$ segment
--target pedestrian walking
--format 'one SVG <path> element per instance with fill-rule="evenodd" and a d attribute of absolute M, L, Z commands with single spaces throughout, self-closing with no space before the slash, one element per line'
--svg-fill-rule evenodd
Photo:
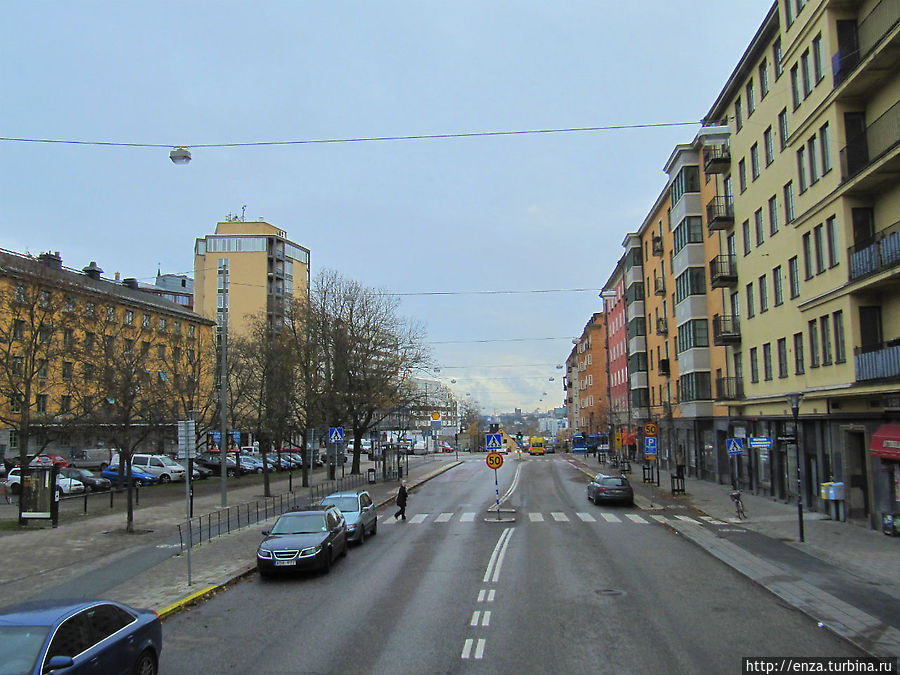
<path fill-rule="evenodd" d="M 12 502 L 9 485 L 6 480 L 0 480 L 0 491 L 6 503 L 9 504 Z"/>
<path fill-rule="evenodd" d="M 396 503 L 399 508 L 394 517 L 396 521 L 400 516 L 405 522 L 406 518 L 405 512 L 408 494 L 406 486 L 406 480 L 402 480 L 396 499 Z"/>

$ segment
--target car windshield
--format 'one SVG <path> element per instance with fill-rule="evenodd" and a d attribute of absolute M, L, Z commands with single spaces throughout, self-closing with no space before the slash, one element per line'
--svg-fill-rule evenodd
<path fill-rule="evenodd" d="M 317 513 L 301 514 L 293 514 L 281 516 L 276 522 L 271 531 L 272 534 L 300 534 L 326 532 L 327 530 L 324 513 L 318 512 Z"/>
<path fill-rule="evenodd" d="M 604 477 L 597 480 L 598 484 L 609 487 L 624 486 L 628 485 L 627 480 L 621 477 Z"/>
<path fill-rule="evenodd" d="M 331 504 L 337 506 L 338 509 L 344 513 L 349 513 L 359 511 L 359 505 L 356 497 L 352 497 L 344 496 L 345 497 L 327 498 L 323 500 L 323 504 Z"/>
<path fill-rule="evenodd" d="M 26 626 L 4 625 L 0 627 L 0 675 L 15 675 L 32 672 L 40 655 L 42 646 L 49 632 L 49 626 Z"/>

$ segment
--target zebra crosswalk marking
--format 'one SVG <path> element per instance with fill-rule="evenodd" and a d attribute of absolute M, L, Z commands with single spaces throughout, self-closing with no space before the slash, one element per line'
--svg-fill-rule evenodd
<path fill-rule="evenodd" d="M 569 518 L 567 517 L 565 513 L 559 512 L 552 512 L 551 515 L 555 521 L 560 522 L 569 522 Z"/>
<path fill-rule="evenodd" d="M 676 519 L 695 524 L 700 524 L 696 520 L 687 516 L 681 515 L 675 515 Z"/>
<path fill-rule="evenodd" d="M 655 515 L 655 514 L 650 516 L 658 522 L 663 523 L 667 523 L 668 519 L 665 517 L 661 515 Z"/>
<path fill-rule="evenodd" d="M 455 514 L 451 512 L 442 512 L 435 520 L 435 522 L 448 522 L 452 517 Z"/>
<path fill-rule="evenodd" d="M 718 525 L 722 525 L 726 524 L 725 522 L 717 519 L 711 516 L 700 516 L 701 519 L 711 524 Z"/>
<path fill-rule="evenodd" d="M 533 522 L 543 522 L 544 520 L 543 514 L 539 513 L 531 512 L 529 512 L 529 519 Z"/>
<path fill-rule="evenodd" d="M 419 524 L 425 521 L 429 514 L 424 514 L 420 513 L 412 517 L 409 522 L 413 524 Z"/>
<path fill-rule="evenodd" d="M 473 512 L 463 512 L 460 518 L 460 522 L 474 522 L 475 513 Z"/>
<path fill-rule="evenodd" d="M 636 523 L 649 524 L 648 521 L 644 520 L 640 515 L 634 514 L 625 514 L 628 519 Z"/>
<path fill-rule="evenodd" d="M 577 512 L 576 514 L 582 521 L 587 522 L 596 522 L 596 520 L 591 514 L 582 512 Z"/>
<path fill-rule="evenodd" d="M 612 523 L 621 523 L 622 521 L 615 515 L 610 513 L 602 512 L 600 514 L 603 519 L 607 522 Z"/>

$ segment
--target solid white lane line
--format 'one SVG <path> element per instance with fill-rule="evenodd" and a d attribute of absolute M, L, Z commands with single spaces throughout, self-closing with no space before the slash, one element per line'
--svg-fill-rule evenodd
<path fill-rule="evenodd" d="M 492 589 L 488 591 L 487 603 L 488 602 L 494 602 L 495 594 L 495 590 Z"/>
<path fill-rule="evenodd" d="M 491 613 L 493 613 L 489 610 L 485 611 L 484 611 L 482 619 L 482 626 L 485 627 L 490 625 Z"/>
<path fill-rule="evenodd" d="M 695 524 L 700 524 L 700 523 L 692 518 L 682 515 L 675 515 L 675 518 L 683 521 Z"/>
<path fill-rule="evenodd" d="M 496 545 L 493 551 L 486 570 L 483 580 L 485 583 L 489 582 L 501 548 L 504 542 L 511 532 L 511 528 L 506 528 L 500 536 Z"/>
<path fill-rule="evenodd" d="M 636 523 L 649 524 L 648 521 L 644 520 L 640 515 L 634 514 L 625 514 L 628 519 Z"/>
<path fill-rule="evenodd" d="M 614 514 L 602 512 L 600 514 L 603 519 L 607 522 L 612 523 L 621 523 L 622 521 Z"/>
<path fill-rule="evenodd" d="M 511 496 L 517 487 L 520 477 L 521 470 L 523 465 L 519 464 L 516 469 L 513 481 L 506 493 L 499 499 L 501 505 L 507 501 Z"/>
<path fill-rule="evenodd" d="M 454 514 L 452 512 L 448 513 L 443 511 L 435 520 L 435 522 L 446 522 L 450 520 Z"/>
<path fill-rule="evenodd" d="M 473 644 L 473 639 L 467 639 L 464 641 L 464 645 L 461 656 L 462 659 L 469 659 L 472 650 Z"/>
<path fill-rule="evenodd" d="M 470 626 L 477 626 L 479 622 L 481 613 L 479 610 L 475 610 L 477 611 L 474 611 L 470 622 Z"/>
<path fill-rule="evenodd" d="M 460 522 L 474 522 L 475 512 L 464 512 L 460 518 Z"/>
<path fill-rule="evenodd" d="M 543 514 L 533 512 L 529 512 L 529 518 L 531 522 L 543 522 L 544 520 Z"/>
<path fill-rule="evenodd" d="M 476 645 L 474 657 L 476 659 L 482 659 L 484 653 L 486 640 L 480 637 Z"/>
<path fill-rule="evenodd" d="M 408 521 L 413 524 L 419 524 L 425 521 L 429 514 L 425 514 L 419 513 L 421 514 L 417 514 Z"/>
<path fill-rule="evenodd" d="M 663 523 L 667 523 L 668 519 L 664 516 L 660 515 L 655 515 L 655 514 L 650 516 L 658 522 Z"/>
<path fill-rule="evenodd" d="M 596 522 L 596 520 L 591 514 L 583 512 L 577 512 L 576 514 L 582 521 L 587 522 Z"/>
<path fill-rule="evenodd" d="M 485 589 L 481 589 L 479 592 L 477 602 L 482 603 L 480 602 L 484 602 L 486 593 Z"/>
<path fill-rule="evenodd" d="M 504 541 L 495 565 L 494 572 L 492 579 L 493 582 L 498 582 L 499 577 L 506 551 L 514 528 L 509 528 L 508 530 L 509 534 Z"/>

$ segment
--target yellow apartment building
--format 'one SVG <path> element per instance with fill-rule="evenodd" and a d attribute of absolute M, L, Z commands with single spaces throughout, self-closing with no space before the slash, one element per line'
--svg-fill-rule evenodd
<path fill-rule="evenodd" d="M 194 309 L 201 315 L 219 322 L 227 307 L 229 333 L 234 334 L 246 334 L 251 319 L 264 313 L 270 325 L 283 323 L 288 305 L 292 298 L 308 299 L 310 283 L 309 250 L 289 240 L 286 232 L 266 222 L 227 221 L 217 223 L 215 233 L 196 240 L 194 271 Z"/>
<path fill-rule="evenodd" d="M 189 409 L 211 418 L 212 350 L 212 322 L 178 304 L 139 289 L 137 280 L 113 281 L 101 277 L 102 270 L 93 262 L 81 270 L 65 268 L 58 253 L 45 253 L 37 257 L 0 250 L 0 458 L 14 462 L 28 436 L 28 455 L 41 450 L 70 457 L 71 451 L 97 447 L 115 447 L 127 425 L 135 431 L 128 436 L 144 450 L 169 453 L 177 448 L 177 419 L 187 419 Z"/>
<path fill-rule="evenodd" d="M 844 482 L 846 515 L 876 525 L 882 512 L 900 511 L 900 428 L 891 424 L 900 421 L 900 153 L 900 4 L 894 0 L 796 0 L 775 2 L 704 121 L 710 125 L 728 124 L 731 138 L 708 152 L 708 161 L 719 164 L 718 195 L 706 204 L 710 224 L 724 240 L 722 251 L 737 258 L 737 284 L 723 310 L 740 338 L 729 346 L 725 374 L 733 383 L 718 394 L 719 401 L 730 405 L 732 419 L 728 437 L 746 438 L 742 478 L 760 492 L 795 500 L 798 455 L 802 503 L 823 510 L 818 484 L 831 480 Z M 794 429 L 792 409 L 786 394 L 800 392 L 799 429 Z"/>
<path fill-rule="evenodd" d="M 608 389 L 607 384 L 606 331 L 605 315 L 601 312 L 595 312 L 586 324 L 581 335 L 578 339 L 567 362 L 571 367 L 568 384 L 572 398 L 576 399 L 570 424 L 573 433 L 581 433 L 585 435 L 607 433 L 609 421 Z"/>

